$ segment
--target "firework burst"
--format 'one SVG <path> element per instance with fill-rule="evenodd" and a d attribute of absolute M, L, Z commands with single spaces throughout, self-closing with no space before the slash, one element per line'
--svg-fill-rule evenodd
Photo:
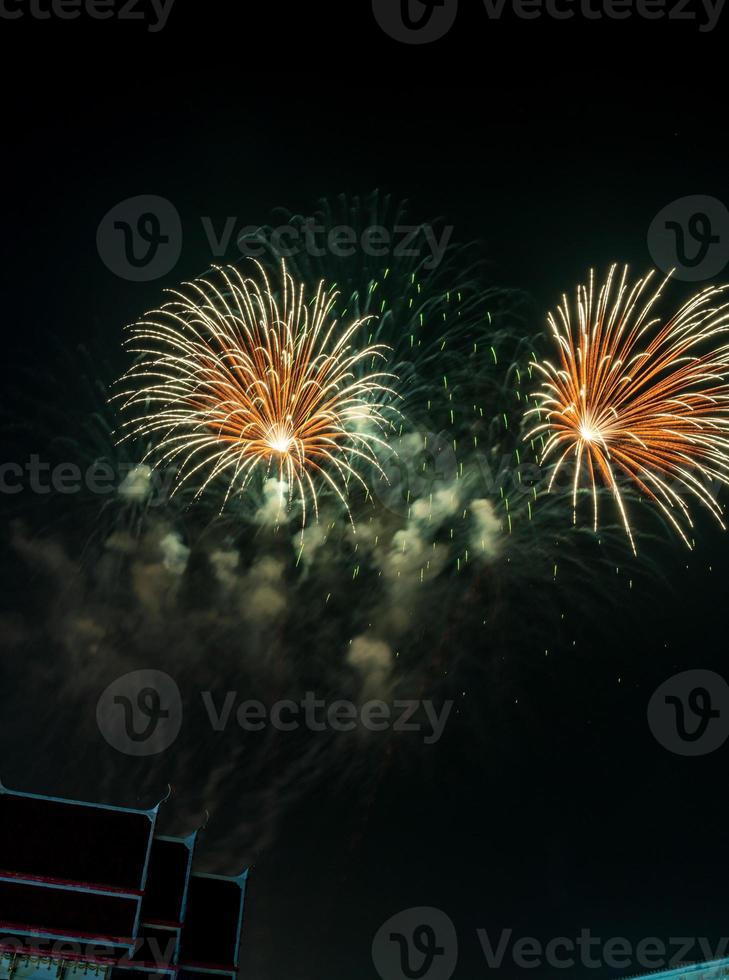
<path fill-rule="evenodd" d="M 665 282 L 649 291 L 653 272 L 631 284 L 626 266 L 619 275 L 614 265 L 598 290 L 591 271 L 588 285 L 577 287 L 576 313 L 565 296 L 557 314 L 547 317 L 558 355 L 557 363 L 546 360 L 535 366 L 546 379 L 536 397 L 538 405 L 526 413 L 539 419 L 526 438 L 543 437 L 542 461 L 554 459 L 549 489 L 565 463 L 574 463 L 572 494 L 574 510 L 580 488 L 585 484 L 592 495 L 595 530 L 598 522 L 598 498 L 601 483 L 612 492 L 634 553 L 636 545 L 620 483 L 624 479 L 657 506 L 689 547 L 693 546 L 686 531 L 693 526 L 687 497 L 707 507 L 723 527 L 722 512 L 710 484 L 729 483 L 729 366 L 729 304 L 722 301 L 724 287 L 706 287 L 666 320 L 653 314 Z"/>
<path fill-rule="evenodd" d="M 122 411 L 133 415 L 125 424 L 125 438 L 137 436 L 153 442 L 145 458 L 154 458 L 157 466 L 177 466 L 176 491 L 189 482 L 195 487 L 199 498 L 215 480 L 226 479 L 223 507 L 231 496 L 245 490 L 255 475 L 280 481 L 284 502 L 298 501 L 305 524 L 309 500 L 318 516 L 318 494 L 322 488 L 331 489 L 351 517 L 347 501 L 349 484 L 354 481 L 370 492 L 360 470 L 378 469 L 374 454 L 391 415 L 395 393 L 389 384 L 390 374 L 370 369 L 387 354 L 383 343 L 356 348 L 352 342 L 362 325 L 361 319 L 342 326 L 331 311 L 337 295 L 320 282 L 312 298 L 307 297 L 304 286 L 296 283 L 281 262 L 281 288 L 274 291 L 263 267 L 257 262 L 257 277 L 247 279 L 234 267 L 218 268 L 171 293 L 173 298 L 148 317 L 132 325 L 128 346 L 139 357 L 122 379 Z"/>

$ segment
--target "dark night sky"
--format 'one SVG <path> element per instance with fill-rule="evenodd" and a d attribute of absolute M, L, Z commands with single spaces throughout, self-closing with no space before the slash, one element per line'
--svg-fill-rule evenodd
<path fill-rule="evenodd" d="M 587 270 L 619 258 L 640 269 L 651 264 L 645 237 L 652 218 L 666 203 L 688 194 L 707 194 L 729 202 L 729 137 L 720 67 L 726 31 L 702 35 L 691 25 L 503 23 L 502 38 L 470 8 L 446 41 L 417 51 L 388 41 L 373 27 L 367 2 L 351 2 L 338 21 L 306 4 L 285 15 L 244 5 L 237 20 L 225 4 L 180 0 L 166 30 L 151 36 L 135 25 L 0 23 L 4 85 L 3 227 L 5 370 L 30 350 L 42 369 L 49 332 L 67 349 L 93 342 L 115 360 L 119 329 L 156 300 L 160 288 L 203 270 L 209 261 L 199 215 L 238 216 L 241 224 L 265 222 L 276 205 L 307 212 L 321 195 L 382 188 L 411 201 L 416 216 L 445 215 L 461 240 L 480 239 L 493 282 L 527 290 L 541 312 Z M 658 746 L 645 721 L 648 698 L 665 677 L 692 666 L 726 671 L 727 536 L 702 519 L 693 555 L 675 543 L 655 545 L 658 576 L 619 590 L 606 574 L 586 618 L 571 608 L 560 636 L 536 636 L 529 650 L 517 650 L 503 672 L 463 668 L 471 712 L 421 757 L 395 753 L 370 793 L 321 785 L 289 809 L 276 841 L 257 855 L 244 934 L 244 976 L 257 980 L 375 977 L 368 948 L 380 924 L 402 908 L 431 905 L 447 911 L 457 926 L 462 951 L 456 977 L 473 978 L 485 971 L 475 928 L 548 938 L 589 930 L 597 936 L 726 936 L 725 748 L 700 759 L 681 759 Z M 161 282 L 134 284 L 112 276 L 99 259 L 95 241 L 97 223 L 114 203 L 145 192 L 173 200 L 182 217 L 185 245 L 177 268 Z M 527 618 L 535 598 L 525 591 L 519 606 Z"/>

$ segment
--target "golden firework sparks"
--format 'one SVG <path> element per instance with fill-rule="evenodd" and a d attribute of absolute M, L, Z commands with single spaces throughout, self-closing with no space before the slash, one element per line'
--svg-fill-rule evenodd
<path fill-rule="evenodd" d="M 725 339 L 729 328 L 728 304 L 722 300 L 725 287 L 705 287 L 666 321 L 652 314 L 667 279 L 654 292 L 648 291 L 653 272 L 631 284 L 626 266 L 619 275 L 615 264 L 598 291 L 591 271 L 588 285 L 577 288 L 576 315 L 565 295 L 556 315 L 549 314 L 548 321 L 558 356 L 557 363 L 547 360 L 535 366 L 546 378 L 536 397 L 539 406 L 527 412 L 540 420 L 526 438 L 544 437 L 542 460 L 556 459 L 548 490 L 565 462 L 574 463 L 573 510 L 582 484 L 592 491 L 595 530 L 598 523 L 598 487 L 602 483 L 612 491 L 634 553 L 636 545 L 619 483 L 621 475 L 658 507 L 690 548 L 687 528 L 693 527 L 686 497 L 692 497 L 710 510 L 723 527 L 722 511 L 710 483 L 729 484 L 729 348 Z"/>
<path fill-rule="evenodd" d="M 374 453 L 393 408 L 387 404 L 395 394 L 385 381 L 393 375 L 369 370 L 388 348 L 380 344 L 357 348 L 352 343 L 364 320 L 355 320 L 343 327 L 331 313 L 337 295 L 321 282 L 310 300 L 302 284 L 296 284 L 281 262 L 281 289 L 275 293 L 261 264 L 257 263 L 257 278 L 243 277 L 235 267 L 218 268 L 172 292 L 172 299 L 131 327 L 127 345 L 139 357 L 122 378 L 123 411 L 131 413 L 124 437 L 153 438 L 146 458 L 154 457 L 157 465 L 177 465 L 176 490 L 192 480 L 198 497 L 223 475 L 227 481 L 222 507 L 233 494 L 246 488 L 255 472 L 287 484 L 288 503 L 297 498 L 305 523 L 308 498 L 318 515 L 318 488 L 330 487 L 350 514 L 346 495 L 352 478 L 369 491 L 361 470 L 379 468 Z"/>

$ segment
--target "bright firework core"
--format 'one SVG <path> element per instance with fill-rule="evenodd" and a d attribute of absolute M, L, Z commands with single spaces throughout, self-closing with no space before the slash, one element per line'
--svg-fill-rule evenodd
<path fill-rule="evenodd" d="M 273 288 L 261 264 L 255 263 L 256 275 L 246 278 L 234 267 L 219 268 L 173 292 L 171 301 L 133 326 L 130 347 L 139 358 L 121 380 L 130 386 L 117 394 L 133 417 L 125 425 L 125 438 L 136 436 L 154 444 L 148 454 L 160 465 L 178 464 L 176 489 L 192 480 L 197 498 L 220 481 L 225 489 L 221 510 L 231 495 L 243 492 L 255 474 L 264 481 L 273 476 L 289 487 L 289 504 L 296 498 L 304 524 L 309 501 L 318 515 L 318 495 L 326 489 L 334 493 L 349 514 L 347 499 L 351 482 L 370 492 L 363 473 L 382 472 L 373 453 L 394 413 L 395 392 L 383 382 L 393 376 L 371 368 L 388 350 L 382 345 L 355 345 L 363 320 L 341 325 L 331 313 L 337 295 L 320 283 L 312 296 L 280 266 L 280 284 Z"/>
<path fill-rule="evenodd" d="M 579 429 L 580 435 L 584 441 L 591 442 L 600 440 L 600 435 L 599 430 L 589 423 L 583 422 Z"/>
<path fill-rule="evenodd" d="M 267 435 L 266 440 L 271 449 L 277 454 L 284 455 L 290 452 L 292 445 L 294 441 L 292 435 L 288 432 L 284 431 L 278 426 L 274 426 Z"/>

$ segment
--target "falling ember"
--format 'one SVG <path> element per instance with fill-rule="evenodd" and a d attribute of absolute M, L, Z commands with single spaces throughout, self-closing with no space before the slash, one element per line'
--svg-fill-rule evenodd
<path fill-rule="evenodd" d="M 220 477 L 227 481 L 223 503 L 246 488 L 254 474 L 277 478 L 288 486 L 289 501 L 298 500 L 304 524 L 309 499 L 318 515 L 318 495 L 321 488 L 331 488 L 348 512 L 348 487 L 352 478 L 368 491 L 361 469 L 380 470 L 374 455 L 391 412 L 395 393 L 387 384 L 392 374 L 365 371 L 364 366 L 385 357 L 385 345 L 352 346 L 363 320 L 343 326 L 331 314 L 336 295 L 320 283 L 310 300 L 281 264 L 281 292 L 275 293 L 262 266 L 256 262 L 258 276 L 246 279 L 235 267 L 215 268 L 207 276 L 186 284 L 183 291 L 171 291 L 172 299 L 147 318 L 132 325 L 128 347 L 139 357 L 121 379 L 123 410 L 132 416 L 124 425 L 123 439 L 135 436 L 153 440 L 148 454 L 158 466 L 177 464 L 176 490 L 191 480 L 199 497 Z"/>
<path fill-rule="evenodd" d="M 667 320 L 652 314 L 666 280 L 653 292 L 645 293 L 654 273 L 630 285 L 626 266 L 618 276 L 614 265 L 597 293 L 592 271 L 588 286 L 579 286 L 574 308 L 565 296 L 561 306 L 548 319 L 558 358 L 557 363 L 547 360 L 534 365 L 546 379 L 535 397 L 539 405 L 525 413 L 539 419 L 526 438 L 540 434 L 545 440 L 541 461 L 554 460 L 549 490 L 564 463 L 574 462 L 573 509 L 583 483 L 592 491 L 595 530 L 598 524 L 598 485 L 603 484 L 612 491 L 634 553 L 635 544 L 626 505 L 619 487 L 619 477 L 627 477 L 630 483 L 658 507 L 690 548 L 687 529 L 693 526 L 686 497 L 692 497 L 708 508 L 723 527 L 722 510 L 710 487 L 710 482 L 729 483 L 729 349 L 729 304 L 722 302 L 725 287 L 706 287 Z"/>

